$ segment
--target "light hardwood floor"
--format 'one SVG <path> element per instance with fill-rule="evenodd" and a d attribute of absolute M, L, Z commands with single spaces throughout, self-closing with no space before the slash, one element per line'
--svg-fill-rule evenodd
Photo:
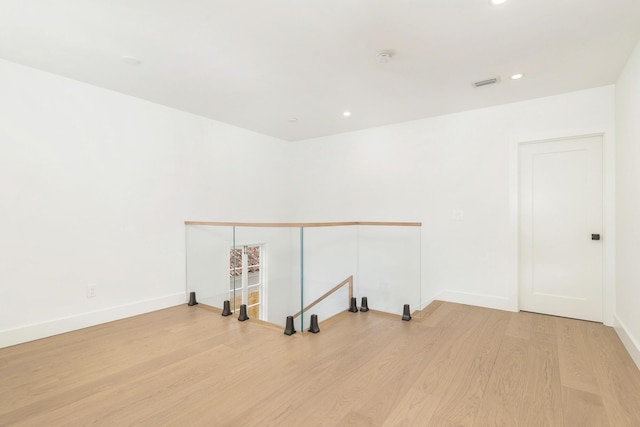
<path fill-rule="evenodd" d="M 322 325 L 320 334 L 284 336 L 281 331 L 255 323 L 241 322 L 198 307 L 181 306 L 0 350 L 0 425 L 61 426 L 91 425 L 277 426 L 640 426 L 640 373 L 612 329 L 599 324 L 528 313 L 513 313 L 434 301 L 421 320 L 408 322 L 375 313 L 344 313 Z"/>

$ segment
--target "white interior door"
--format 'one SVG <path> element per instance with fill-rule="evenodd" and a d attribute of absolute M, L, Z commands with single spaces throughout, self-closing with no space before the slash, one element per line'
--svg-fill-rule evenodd
<path fill-rule="evenodd" d="M 519 287 L 520 309 L 535 312 L 602 322 L 603 302 L 603 254 L 602 237 L 603 219 L 603 187 L 602 136 L 594 136 L 526 144 L 519 146 L 519 210 L 520 214 L 519 249 Z"/>

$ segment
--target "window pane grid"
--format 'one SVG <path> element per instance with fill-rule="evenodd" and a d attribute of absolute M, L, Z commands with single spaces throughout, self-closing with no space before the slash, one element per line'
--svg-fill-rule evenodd
<path fill-rule="evenodd" d="M 229 253 L 230 258 L 229 263 L 229 275 L 230 279 L 229 292 L 232 312 L 237 312 L 240 308 L 241 304 L 246 304 L 249 318 L 260 318 L 261 305 L 262 278 L 260 257 L 261 253 L 261 246 L 248 246 L 230 248 Z"/>

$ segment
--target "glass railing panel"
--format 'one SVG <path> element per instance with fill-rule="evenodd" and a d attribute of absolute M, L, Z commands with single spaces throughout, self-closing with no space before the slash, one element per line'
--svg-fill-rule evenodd
<path fill-rule="evenodd" d="M 284 328 L 287 316 L 300 312 L 301 301 L 300 246 L 300 229 L 296 227 L 286 227 L 272 226 L 258 227 L 236 226 L 233 248 L 236 256 L 235 294 L 236 310 L 239 310 L 240 304 L 247 304 L 247 313 L 249 317 L 279 325 Z M 299 318 L 295 329 L 300 330 Z"/>
<path fill-rule="evenodd" d="M 357 272 L 358 259 L 357 254 L 357 226 L 349 226 L 315 227 L 305 227 L 303 251 L 304 258 L 303 281 L 303 293 L 304 307 L 309 306 L 350 276 L 355 276 Z M 344 285 L 304 313 L 303 322 L 305 329 L 309 327 L 311 314 L 317 314 L 319 322 L 325 321 L 339 313 L 346 311 L 349 307 L 349 285 Z"/>
<path fill-rule="evenodd" d="M 230 274 L 229 251 L 233 244 L 233 227 L 225 226 L 186 225 L 186 278 L 187 296 L 191 292 L 196 292 L 196 298 L 199 303 L 222 309 L 224 300 L 229 299 L 229 280 Z"/>
<path fill-rule="evenodd" d="M 421 227 L 405 225 L 347 225 L 291 227 L 268 224 L 261 226 L 186 225 L 187 292 L 196 292 L 199 303 L 222 309 L 224 300 L 229 300 L 232 312 L 238 313 L 241 304 L 246 304 L 248 317 L 284 326 L 288 315 L 295 316 L 295 329 L 300 332 L 309 327 L 311 314 L 317 314 L 320 323 L 348 309 L 350 295 L 357 298 L 357 307 L 361 306 L 363 297 L 367 297 L 369 309 L 402 315 L 405 304 L 409 304 L 411 316 L 419 315 L 422 307 L 421 294 L 420 249 Z M 325 294 L 350 277 L 354 278 L 351 293 L 348 283 L 328 295 Z M 312 304 L 317 304 L 302 315 L 298 314 Z"/>
<path fill-rule="evenodd" d="M 412 316 L 420 316 L 421 302 L 421 273 L 420 269 L 421 253 L 421 227 L 415 226 L 379 226 L 359 225 L 358 230 L 358 272 L 355 284 L 355 293 L 359 298 L 367 296 L 369 309 L 387 312 L 402 315 L 405 304 L 409 304 L 410 311 Z"/>

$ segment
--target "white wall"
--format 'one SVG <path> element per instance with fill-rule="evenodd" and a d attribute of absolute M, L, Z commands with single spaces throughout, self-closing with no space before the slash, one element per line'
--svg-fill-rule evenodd
<path fill-rule="evenodd" d="M 0 347 L 185 302 L 184 220 L 276 220 L 283 216 L 284 145 L 281 141 L 179 111 L 0 60 Z M 86 298 L 86 286 L 97 284 L 97 298 Z M 259 176 L 260 189 L 251 188 Z"/>
<path fill-rule="evenodd" d="M 514 170 L 514 147 L 521 141 L 604 132 L 608 173 L 613 172 L 614 90 L 612 86 L 294 143 L 288 143 L 182 112 L 0 60 L 0 288 L 0 346 L 15 343 L 184 302 L 184 220 L 251 221 L 422 221 L 422 302 L 436 298 L 506 309 L 517 309 L 517 199 Z M 86 299 L 86 285 L 97 284 L 98 297 Z M 612 196 L 612 179 L 606 178 L 605 204 Z M 464 221 L 452 220 L 452 210 L 463 209 Z M 608 282 L 614 273 L 609 249 Z M 628 308 L 619 312 L 634 323 Z M 629 118 L 625 127 L 636 129 Z M 609 208 L 607 222 L 614 222 Z"/>
<path fill-rule="evenodd" d="M 422 307 L 421 294 L 420 261 L 421 230 L 419 227 L 371 226 L 358 226 L 358 271 L 355 284 L 356 296 L 367 296 L 369 308 L 402 315 L 404 304 L 409 304 L 413 311 Z"/>
<path fill-rule="evenodd" d="M 614 86 L 608 86 L 563 95 L 387 126 L 300 142 L 294 146 L 296 173 L 299 177 L 294 216 L 305 220 L 422 221 L 422 302 L 435 298 L 513 310 L 517 308 L 517 192 L 517 168 L 514 176 L 514 147 L 521 141 L 596 133 L 605 133 L 606 159 L 613 159 L 614 109 Z M 610 175 L 606 180 L 607 191 L 605 203 L 612 205 L 613 180 Z M 453 209 L 464 210 L 464 221 L 452 220 Z M 608 274 L 612 276 L 613 260 L 608 257 Z M 613 175 L 612 164 L 607 163 L 607 174 Z M 608 217 L 611 231 L 613 220 L 610 210 Z M 614 285 L 609 277 L 608 287 L 612 290 Z"/>
<path fill-rule="evenodd" d="M 638 44 L 620 76 L 616 86 L 616 130 L 617 134 L 616 155 L 616 216 L 617 238 L 617 329 L 622 339 L 636 363 L 640 368 L 640 161 L 640 44 Z"/>

